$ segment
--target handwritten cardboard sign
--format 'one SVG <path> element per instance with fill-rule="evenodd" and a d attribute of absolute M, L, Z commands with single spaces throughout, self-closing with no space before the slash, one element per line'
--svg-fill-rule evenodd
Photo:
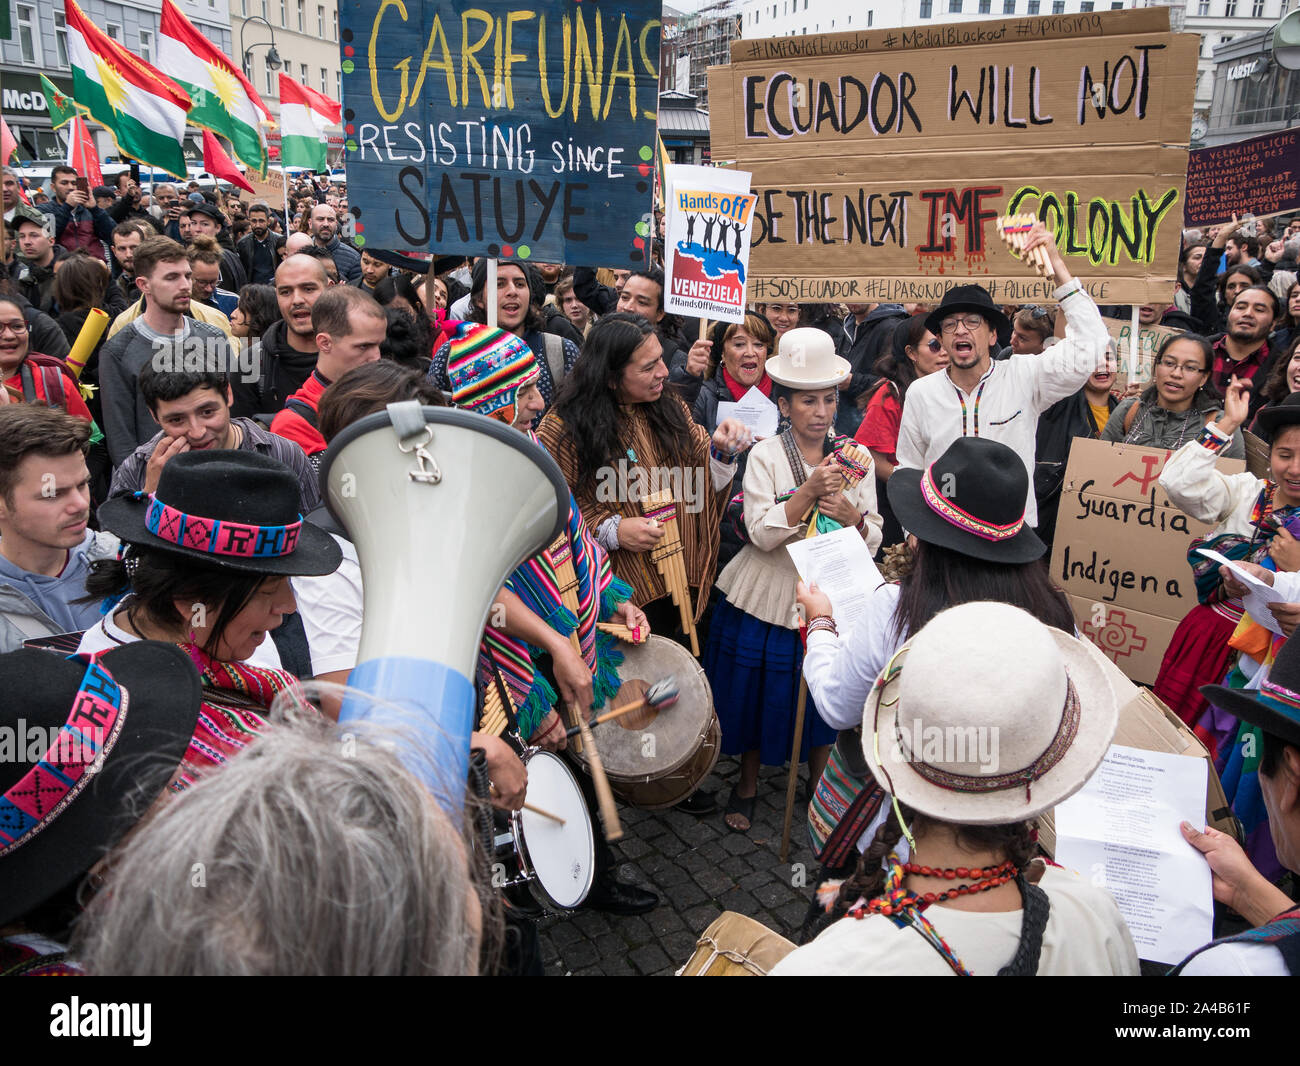
<path fill-rule="evenodd" d="M 994 230 L 997 215 L 1031 211 L 1052 229 L 1072 271 L 1099 303 L 1143 303 L 1166 298 L 1176 272 L 1198 36 L 1169 34 L 1167 11 L 1159 8 L 1048 18 L 733 43 L 731 65 L 710 69 L 712 155 L 752 172 L 756 196 L 750 295 L 754 300 L 937 302 L 951 284 L 979 281 L 999 303 L 1042 302 L 1055 288 L 1005 248 Z"/>
<path fill-rule="evenodd" d="M 1230 222 L 1234 214 L 1264 216 L 1300 208 L 1300 129 L 1293 128 L 1241 141 L 1194 150 L 1189 153 L 1185 225 L 1189 227 L 1210 226 Z"/>
<path fill-rule="evenodd" d="M 666 272 L 665 307 L 669 313 L 733 322 L 743 321 L 746 308 L 745 284 L 747 275 L 754 197 L 749 192 L 750 176 L 742 172 L 694 166 L 669 165 L 665 168 L 666 198 Z"/>
<path fill-rule="evenodd" d="M 470 6 L 445 0 L 341 0 L 346 170 L 358 245 L 637 268 L 648 261 L 653 221 L 651 213 L 660 41 L 660 5 L 649 0 L 625 0 L 616 7 L 566 0 L 540 5 L 488 0 Z"/>
<path fill-rule="evenodd" d="M 1111 338 L 1118 363 L 1119 384 L 1126 384 L 1130 381 L 1149 382 L 1152 377 L 1155 353 L 1168 337 L 1179 335 L 1185 331 L 1158 325 L 1140 326 L 1136 362 L 1130 341 L 1131 321 L 1102 317 Z"/>
<path fill-rule="evenodd" d="M 1069 596 L 1080 632 L 1093 642 L 1135 682 L 1153 684 L 1171 636 L 1180 621 L 1197 602 L 1195 584 L 1186 556 L 1191 540 L 1212 531 L 1174 506 L 1157 482 L 1171 451 L 1081 438 L 1074 441 L 1068 461 L 1054 540 L 1051 577 Z M 1240 473 L 1246 466 L 1241 460 L 1219 459 L 1217 465 L 1224 474 Z"/>

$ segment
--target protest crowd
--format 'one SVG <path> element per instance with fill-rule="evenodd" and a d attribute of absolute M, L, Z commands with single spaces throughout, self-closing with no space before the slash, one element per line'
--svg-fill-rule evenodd
<path fill-rule="evenodd" d="M 749 835 L 768 767 L 790 767 L 793 826 L 817 855 L 802 930 L 761 963 L 772 975 L 1282 975 L 1300 972 L 1300 645 L 1290 639 L 1300 618 L 1300 213 L 1181 230 L 1177 280 L 1162 299 L 1137 307 L 1098 305 L 1050 226 L 1026 224 L 1018 252 L 1042 263 L 1049 299 L 1007 305 L 976 278 L 955 277 L 935 302 L 746 302 L 732 321 L 669 313 L 668 218 L 655 210 L 644 263 L 555 264 L 524 258 L 379 249 L 359 235 L 346 181 L 325 173 L 290 178 L 281 203 L 194 181 L 92 187 L 73 166 L 56 166 L 46 184 L 4 169 L 5 266 L 0 296 L 0 974 L 541 974 L 538 919 L 590 909 L 621 917 L 648 914 L 666 901 L 621 873 L 616 807 L 673 810 Z M 1194 744 L 1226 808 L 1175 826 L 1213 888 L 1213 928 L 1175 958 L 1144 954 L 1107 885 L 1058 863 L 1040 820 L 1093 782 L 1140 693 L 1096 643 L 1052 553 L 1120 555 L 1081 522 L 1077 442 L 1134 446 L 1162 457 L 1158 482 L 1137 496 L 1201 530 L 1171 567 L 1192 594 L 1155 658 L 1148 696 Z M 386 610 L 478 621 L 453 594 L 467 558 L 514 534 L 462 518 L 439 539 L 393 537 L 387 579 L 375 551 L 402 506 L 372 499 L 372 521 L 351 521 L 333 472 L 384 419 L 414 412 L 429 441 L 401 450 L 456 476 L 440 436 L 466 426 L 515 462 L 545 463 L 559 532 L 494 585 L 476 648 L 468 767 L 437 754 L 440 740 L 387 714 L 389 691 L 360 681 L 371 614 Z M 1139 326 L 1158 340 L 1146 363 L 1117 357 L 1116 331 Z M 833 548 L 850 578 L 806 580 L 816 552 Z M 996 767 L 979 754 L 922 738 L 993 736 Z M 720 756 L 738 767 L 729 795 L 700 788 Z M 477 492 L 508 492 L 515 472 L 504 459 Z M 435 602 L 411 602 L 420 570 L 432 575 Z M 652 725 L 661 751 L 624 756 Z M 700 942 L 725 956 L 726 927 Z M 1244 604 L 1270 589 L 1265 619 Z"/>

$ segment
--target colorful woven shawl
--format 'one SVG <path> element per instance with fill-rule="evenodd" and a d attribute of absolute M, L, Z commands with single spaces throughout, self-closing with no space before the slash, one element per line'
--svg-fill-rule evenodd
<path fill-rule="evenodd" d="M 507 580 L 506 587 L 519 596 L 525 605 L 565 638 L 576 630 L 582 655 L 594 676 L 594 707 L 599 707 L 622 685 L 616 670 L 624 658 L 612 638 L 596 629 L 596 622 L 608 619 L 614 610 L 632 596 L 632 588 L 613 574 L 607 554 L 595 543 L 571 493 L 566 535 L 571 545 L 579 605 L 577 617 L 563 603 L 548 552 L 541 552 L 517 568 Z M 534 651 L 526 643 L 488 625 L 480 648 L 478 684 L 485 688 L 490 682 L 493 664 L 499 670 L 517 708 L 519 733 L 526 741 L 556 704 L 559 696 L 536 669 L 533 659 Z"/>

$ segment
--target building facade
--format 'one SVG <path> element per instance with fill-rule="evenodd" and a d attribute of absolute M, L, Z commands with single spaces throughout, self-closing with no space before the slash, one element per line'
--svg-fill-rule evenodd
<path fill-rule="evenodd" d="M 1203 138 L 1205 145 L 1217 145 L 1286 129 L 1295 125 L 1300 112 L 1300 72 L 1283 68 L 1271 57 L 1271 30 L 1241 36 L 1214 49 L 1211 100 Z"/>
<path fill-rule="evenodd" d="M 737 0 L 721 0 L 690 14 L 672 11 L 672 19 L 665 18 L 661 48 L 660 91 L 669 90 L 694 96 L 699 107 L 707 112 L 708 106 L 707 69 L 712 66 L 729 64 L 731 43 L 741 36 L 741 8 Z"/>
<path fill-rule="evenodd" d="M 336 0 L 229 0 L 229 21 L 235 49 L 230 54 L 239 60 L 273 116 L 279 112 L 279 73 L 284 73 L 298 82 L 342 102 L 338 12 Z M 342 130 L 331 131 L 330 142 L 331 164 L 343 154 Z M 278 157 L 278 129 L 267 134 L 273 163 Z M 273 42 L 282 65 L 276 68 L 269 61 Z"/>
<path fill-rule="evenodd" d="M 38 75 L 45 74 L 59 89 L 71 93 L 72 86 L 68 54 L 66 18 L 64 0 L 11 0 L 11 39 L 0 42 L 0 109 L 19 143 L 19 163 L 48 167 L 66 158 L 64 132 L 52 130 Z M 145 61 L 156 63 L 161 1 L 133 0 L 85 0 L 79 5 L 87 17 L 112 38 Z M 232 54 L 232 37 L 226 0 L 176 0 L 180 9 L 201 32 L 228 54 Z M 115 148 L 108 132 L 91 123 L 101 160 L 108 162 L 115 157 Z M 191 132 L 184 146 L 187 162 L 202 165 L 201 135 Z"/>

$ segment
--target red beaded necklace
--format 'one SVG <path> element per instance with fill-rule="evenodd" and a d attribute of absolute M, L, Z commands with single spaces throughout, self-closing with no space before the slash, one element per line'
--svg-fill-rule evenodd
<path fill-rule="evenodd" d="M 1011 860 L 996 867 L 982 868 L 934 868 L 909 862 L 901 866 L 902 871 L 907 874 L 956 880 L 974 879 L 973 883 L 959 885 L 940 893 L 930 892 L 920 894 L 908 892 L 903 899 L 886 895 L 869 901 L 863 909 L 866 913 L 873 913 L 891 916 L 903 907 L 914 906 L 919 910 L 962 896 L 988 891 L 1014 880 L 1019 874 L 1019 867 Z M 861 912 L 854 917 L 863 917 Z"/>

